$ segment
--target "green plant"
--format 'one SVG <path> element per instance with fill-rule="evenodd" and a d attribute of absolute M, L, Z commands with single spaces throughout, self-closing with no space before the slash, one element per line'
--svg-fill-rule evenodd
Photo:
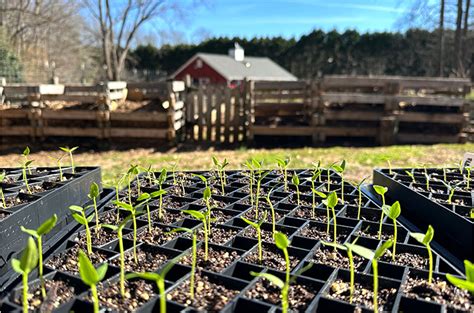
<path fill-rule="evenodd" d="M 49 156 L 48 157 L 53 160 L 54 160 L 59 170 L 59 171 L 60 177 L 59 175 L 60 181 L 63 181 L 64 179 L 63 172 L 61 164 L 61 161 L 64 156 L 65 155 L 61 155 L 61 156 L 57 158 Z"/>
<path fill-rule="evenodd" d="M 225 167 L 229 164 L 226 158 L 224 160 L 222 163 L 218 161 L 216 157 L 214 156 L 212 156 L 212 160 L 214 164 L 216 167 L 217 172 L 221 182 L 221 188 L 222 194 L 224 197 L 225 193 L 226 180 Z"/>
<path fill-rule="evenodd" d="M 100 193 L 100 189 L 97 183 L 93 182 L 90 186 L 88 197 L 90 199 L 93 201 L 93 206 L 95 214 L 96 224 L 95 230 L 97 238 L 99 238 L 99 234 L 100 226 L 98 214 L 97 201 L 98 196 L 99 198 Z"/>
<path fill-rule="evenodd" d="M 123 220 L 120 224 L 116 226 L 117 225 L 104 224 L 103 227 L 108 228 L 112 230 L 117 233 L 118 240 L 119 244 L 120 262 L 120 288 L 121 296 L 125 298 L 125 282 L 124 284 L 125 278 L 125 257 L 123 241 L 123 229 L 128 222 L 130 220 L 131 216 L 129 216 Z"/>
<path fill-rule="evenodd" d="M 357 182 L 358 198 L 358 208 L 357 219 L 360 220 L 360 216 L 362 204 L 362 192 L 361 188 L 363 183 L 365 182 L 368 177 L 364 177 L 358 184 Z"/>
<path fill-rule="evenodd" d="M 322 179 L 321 175 L 322 177 L 321 161 L 318 161 L 318 163 L 314 163 L 314 161 L 312 164 L 314 168 L 313 171 L 313 173 L 319 172 L 321 174 L 318 177 L 318 182 L 321 183 L 322 183 Z"/>
<path fill-rule="evenodd" d="M 329 235 L 329 223 L 330 225 L 329 218 L 329 208 L 331 209 L 333 216 L 333 242 L 336 243 L 337 241 L 337 226 L 335 208 L 338 202 L 338 198 L 336 192 L 331 192 L 327 197 L 327 198 L 323 200 L 323 203 L 325 203 L 327 207 L 328 212 L 327 219 L 327 232 Z"/>
<path fill-rule="evenodd" d="M 254 169 L 253 165 L 252 160 L 246 160 L 244 164 L 243 164 L 248 170 L 249 180 L 249 184 L 250 198 L 251 204 L 253 207 L 254 199 L 253 190 L 254 174 Z"/>
<path fill-rule="evenodd" d="M 173 181 L 173 185 L 176 186 L 177 184 L 176 171 L 178 166 L 178 162 L 176 162 L 171 164 L 170 163 L 170 168 L 172 175 Z"/>
<path fill-rule="evenodd" d="M 133 181 L 134 176 L 136 180 L 137 191 L 139 195 L 141 193 L 140 188 L 140 184 L 139 175 L 140 171 L 139 169 L 139 165 L 134 165 L 132 163 L 127 171 L 129 194 L 129 203 L 131 203 L 131 181 Z"/>
<path fill-rule="evenodd" d="M 91 291 L 92 300 L 93 300 L 94 313 L 99 313 L 99 300 L 97 290 L 97 284 L 104 279 L 107 272 L 108 264 L 106 263 L 102 264 L 96 269 L 91 262 L 86 254 L 81 250 L 79 250 L 79 273 L 81 278 L 84 283 L 90 287 Z"/>
<path fill-rule="evenodd" d="M 124 202 L 118 201 L 113 201 L 114 204 L 121 208 L 130 213 L 132 221 L 133 227 L 133 254 L 135 263 L 138 263 L 137 252 L 137 244 L 136 246 L 137 238 L 137 226 L 136 219 L 137 215 L 141 214 L 141 211 L 138 210 L 138 207 Z"/>
<path fill-rule="evenodd" d="M 284 191 L 287 192 L 288 190 L 288 181 L 287 177 L 288 177 L 287 173 L 288 167 L 291 161 L 290 157 L 285 158 L 287 159 L 282 159 L 278 158 L 276 159 L 277 163 L 278 166 L 283 173 L 284 177 Z"/>
<path fill-rule="evenodd" d="M 168 273 L 176 263 L 177 259 L 176 258 L 166 264 L 159 274 L 154 272 L 132 273 L 126 275 L 126 279 L 140 278 L 147 280 L 154 281 L 159 290 L 160 296 L 160 313 L 166 313 L 166 297 L 165 278 Z"/>
<path fill-rule="evenodd" d="M 473 296 L 474 294 L 474 264 L 467 260 L 464 261 L 466 279 L 464 280 L 460 278 L 454 276 L 450 274 L 446 274 L 446 277 L 450 283 L 451 283 L 455 286 L 461 289 L 469 291 Z"/>
<path fill-rule="evenodd" d="M 317 190 L 316 189 L 315 184 L 315 180 L 319 177 L 321 176 L 321 172 L 318 168 L 317 172 L 316 169 L 313 173 L 312 177 L 310 178 L 312 194 L 312 216 L 313 220 L 315 217 L 316 199 L 316 195 L 321 198 L 325 200 L 326 196 L 324 193 Z"/>
<path fill-rule="evenodd" d="M 465 167 L 465 168 L 467 172 L 467 176 L 466 189 L 470 189 L 470 177 L 472 168 L 470 167 Z"/>
<path fill-rule="evenodd" d="M 294 172 L 292 178 L 292 182 L 294 185 L 296 189 L 297 199 L 297 204 L 300 205 L 300 194 L 299 187 L 300 181 L 298 176 L 296 172 Z"/>
<path fill-rule="evenodd" d="M 385 215 L 386 215 L 391 219 L 392 219 L 393 223 L 394 231 L 393 229 L 394 234 L 393 239 L 393 243 L 392 260 L 395 261 L 396 250 L 397 236 L 397 226 L 396 219 L 400 216 L 401 210 L 400 204 L 399 201 L 394 202 L 391 206 L 386 205 L 382 207 L 382 211 L 383 210 Z"/>
<path fill-rule="evenodd" d="M 119 191 L 124 179 L 126 175 L 119 175 L 114 179 L 112 183 L 114 187 L 115 191 L 115 201 L 120 201 Z M 119 209 L 118 211 L 117 209 L 117 217 L 116 222 L 118 225 L 120 218 Z"/>
<path fill-rule="evenodd" d="M 429 186 L 430 179 L 430 175 L 426 173 L 424 173 L 425 178 L 425 182 L 426 190 L 429 191 L 430 189 L 430 184 Z"/>
<path fill-rule="evenodd" d="M 352 250 L 355 253 L 364 258 L 368 259 L 372 263 L 373 277 L 373 308 L 374 312 L 378 312 L 378 265 L 377 261 L 385 252 L 388 249 L 393 245 L 393 241 L 390 239 L 377 248 L 375 252 L 367 248 L 354 244 L 347 244 L 346 246 Z"/>
<path fill-rule="evenodd" d="M 159 187 L 159 191 L 162 192 L 158 195 L 159 197 L 159 219 L 162 220 L 164 216 L 163 215 L 162 203 L 163 195 L 167 193 L 166 192 L 162 193 L 163 189 L 162 186 L 165 181 L 166 181 L 167 177 L 167 170 L 164 168 L 163 168 L 160 173 L 159 177 L 158 177 L 157 181 L 156 181 Z"/>
<path fill-rule="evenodd" d="M 266 176 L 271 172 L 269 171 L 264 171 L 262 167 L 263 167 L 263 161 L 258 161 L 254 159 L 252 159 L 254 168 L 256 169 L 256 174 L 258 175 L 256 188 L 255 201 L 255 205 L 256 219 L 258 218 L 258 214 L 259 204 L 260 195 L 261 183 Z"/>
<path fill-rule="evenodd" d="M 382 199 L 382 208 L 386 205 L 385 198 L 385 194 L 388 190 L 388 188 L 383 186 L 375 185 L 373 185 L 373 187 L 376 193 L 380 195 Z M 381 236 L 383 219 L 384 217 L 384 212 L 385 211 L 381 210 L 381 216 L 380 220 L 379 225 L 378 239 L 380 240 Z"/>
<path fill-rule="evenodd" d="M 412 183 L 416 183 L 415 176 L 413 172 L 411 171 L 405 170 L 405 173 L 411 178 L 412 182 Z"/>
<path fill-rule="evenodd" d="M 149 204 L 150 200 L 155 199 L 153 198 L 162 197 L 165 193 L 166 195 L 167 191 L 162 189 L 157 191 L 150 193 L 143 192 L 137 199 L 137 202 L 139 202 L 139 206 L 141 206 L 145 205 L 147 214 L 148 228 L 151 233 L 152 228 L 151 221 L 151 217 L 150 213 Z M 160 198 L 160 202 L 159 215 L 163 216 L 162 210 L 161 205 L 162 207 L 162 202 Z"/>
<path fill-rule="evenodd" d="M 457 186 L 463 183 L 462 181 L 457 184 L 454 185 L 454 186 L 450 184 L 443 181 L 442 180 L 443 185 L 447 188 L 448 193 L 448 197 L 447 202 L 448 204 L 452 204 L 452 197 L 454 196 L 454 192 L 455 192 Z"/>
<path fill-rule="evenodd" d="M 32 162 L 29 162 L 29 161 L 28 157 L 30 153 L 30 149 L 27 145 L 22 154 L 24 160 L 25 165 L 27 163 L 26 167 L 28 171 L 29 176 L 30 175 L 32 174 L 31 169 L 29 166 Z"/>
<path fill-rule="evenodd" d="M 331 170 L 336 163 L 337 162 L 335 162 L 331 164 L 327 167 L 326 171 L 327 175 L 327 190 L 326 190 L 329 194 L 330 190 L 331 182 L 330 176 L 331 174 Z"/>
<path fill-rule="evenodd" d="M 95 214 L 92 214 L 88 217 L 86 217 L 85 212 L 85 208 L 79 206 L 73 205 L 68 208 L 72 211 L 72 215 L 75 220 L 80 224 L 85 226 L 86 234 L 86 243 L 88 256 L 92 254 L 92 244 L 89 223 L 93 218 Z"/>
<path fill-rule="evenodd" d="M 79 148 L 78 146 L 72 148 L 66 147 L 60 147 L 60 149 L 69 155 L 71 165 L 72 173 L 75 174 L 75 168 L 73 156 L 73 152 Z"/>
<path fill-rule="evenodd" d="M 191 267 L 190 286 L 190 299 L 192 300 L 194 299 L 195 281 L 195 276 L 197 260 L 197 236 L 196 231 L 193 230 L 188 228 L 180 227 L 182 228 L 176 228 L 167 233 L 183 232 L 187 232 L 191 234 L 192 238 L 192 262 Z"/>
<path fill-rule="evenodd" d="M 29 237 L 26 246 L 21 255 L 20 260 L 13 258 L 11 262 L 12 267 L 15 272 L 22 275 L 22 283 L 23 287 L 22 292 L 22 298 L 23 312 L 28 313 L 28 276 L 31 271 L 37 266 L 38 260 L 38 253 L 36 245 L 33 238 Z"/>
<path fill-rule="evenodd" d="M 204 239 L 204 247 L 205 261 L 208 261 L 208 244 L 209 238 L 207 218 L 207 214 L 203 214 L 202 212 L 194 210 L 183 210 L 183 212 L 192 216 L 203 223 Z"/>
<path fill-rule="evenodd" d="M 4 170 L 1 174 L 0 172 L 0 196 L 1 200 L 2 208 L 6 208 L 7 207 L 5 198 L 2 186 L 1 185 L 5 179 L 6 175 L 6 173 Z"/>
<path fill-rule="evenodd" d="M 34 161 L 32 160 L 25 160 L 25 161 L 21 163 L 22 169 L 22 174 L 23 180 L 25 184 L 27 190 L 29 194 L 32 194 L 32 192 L 29 185 L 27 175 L 27 169 L 29 169 L 29 165 Z"/>
<path fill-rule="evenodd" d="M 47 298 L 46 297 L 46 293 L 44 281 L 43 276 L 43 267 L 42 236 L 50 232 L 56 224 L 57 220 L 57 215 L 55 214 L 44 222 L 35 230 L 31 229 L 27 229 L 21 226 L 21 230 L 31 236 L 37 240 L 38 248 L 38 259 L 39 257 L 38 268 L 39 276 L 41 284 L 41 291 L 43 299 Z"/>
<path fill-rule="evenodd" d="M 262 263 L 263 258 L 262 247 L 261 228 L 261 226 L 265 221 L 267 217 L 267 213 L 265 210 L 263 217 L 263 218 L 258 221 L 254 222 L 249 220 L 242 216 L 241 219 L 244 221 L 256 230 L 258 243 L 258 258 L 260 263 Z"/>
<path fill-rule="evenodd" d="M 195 177 L 199 178 L 205 185 L 205 187 L 208 187 L 208 181 L 206 177 L 202 175 L 198 174 L 194 174 L 193 172 L 192 176 Z"/>
<path fill-rule="evenodd" d="M 273 204 L 271 201 L 270 196 L 273 191 L 273 187 L 267 194 L 266 196 L 266 200 L 270 208 L 272 217 L 272 234 L 275 234 L 276 230 L 276 227 L 275 212 Z"/>
<path fill-rule="evenodd" d="M 340 165 L 335 164 L 331 167 L 341 176 L 341 201 L 343 205 L 344 203 L 344 179 L 343 174 L 346 168 L 346 161 L 344 160 L 343 159 Z"/>
<path fill-rule="evenodd" d="M 428 282 L 430 283 L 432 282 L 433 264 L 433 258 L 431 249 L 430 244 L 433 239 L 434 235 L 434 231 L 433 226 L 429 225 L 426 233 L 425 234 L 421 233 L 409 233 L 409 235 L 419 242 L 425 246 L 427 250 L 429 259 L 429 275 Z"/>
<path fill-rule="evenodd" d="M 388 165 L 389 171 L 389 175 L 393 175 L 392 167 L 391 162 L 391 161 L 387 156 L 385 159 Z"/>

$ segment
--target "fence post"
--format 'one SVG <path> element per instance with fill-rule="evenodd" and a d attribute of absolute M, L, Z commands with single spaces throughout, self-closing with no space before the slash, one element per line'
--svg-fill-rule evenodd
<path fill-rule="evenodd" d="M 380 129 L 379 136 L 378 140 L 380 145 L 384 146 L 391 145 L 395 144 L 398 131 L 398 120 L 396 117 L 396 111 L 398 110 L 399 104 L 397 99 L 397 95 L 401 93 L 402 88 L 400 82 L 396 81 L 397 82 L 389 82 L 385 84 L 384 89 L 385 98 L 384 111 L 384 115 L 381 119 L 380 124 Z"/>
<path fill-rule="evenodd" d="M 254 136 L 252 128 L 254 124 L 255 120 L 254 112 L 255 114 L 254 106 L 255 102 L 254 95 L 255 82 L 251 80 L 247 82 L 246 93 L 247 102 L 246 115 L 247 119 L 246 122 L 247 142 L 248 144 L 252 144 L 254 140 Z"/>

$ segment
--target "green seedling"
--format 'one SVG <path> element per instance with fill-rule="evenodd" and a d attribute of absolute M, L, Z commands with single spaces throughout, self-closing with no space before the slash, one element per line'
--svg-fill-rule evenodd
<path fill-rule="evenodd" d="M 1 185 L 5 179 L 6 177 L 6 173 L 4 170 L 1 174 L 0 172 L 0 196 L 1 200 L 2 208 L 7 208 L 6 201 L 2 186 Z"/>
<path fill-rule="evenodd" d="M 139 169 L 139 165 L 135 165 L 131 164 L 130 167 L 127 172 L 128 182 L 129 191 L 128 189 L 129 199 L 129 203 L 131 203 L 131 183 L 135 177 L 136 181 L 136 182 L 138 194 L 140 194 L 141 193 L 140 188 L 140 184 L 139 175 L 140 171 Z"/>
<path fill-rule="evenodd" d="M 112 183 L 115 189 L 115 201 L 120 201 L 119 191 L 124 179 L 126 175 L 119 175 L 114 179 Z M 120 219 L 119 209 L 118 211 L 117 209 L 116 223 L 118 224 Z"/>
<path fill-rule="evenodd" d="M 63 172 L 62 168 L 61 161 L 64 156 L 65 155 L 61 155 L 61 156 L 57 158 L 49 156 L 48 157 L 53 160 L 56 164 L 57 168 L 58 166 L 60 177 L 59 175 L 60 181 L 63 181 L 64 179 Z"/>
<path fill-rule="evenodd" d="M 296 172 L 294 172 L 292 178 L 292 182 L 296 189 L 297 199 L 297 204 L 300 205 L 300 194 L 299 187 L 300 181 L 298 176 Z"/>
<path fill-rule="evenodd" d="M 465 290 L 469 291 L 473 296 L 474 294 L 474 264 L 467 260 L 464 261 L 466 278 L 465 280 L 457 277 L 450 274 L 446 274 L 446 277 L 450 283 L 459 288 Z"/>
<path fill-rule="evenodd" d="M 183 210 L 183 212 L 192 216 L 203 223 L 204 239 L 204 245 L 205 261 L 208 261 L 208 246 L 209 236 L 208 229 L 207 214 L 205 214 L 199 211 L 193 210 Z"/>
<path fill-rule="evenodd" d="M 258 243 L 258 254 L 259 262 L 262 263 L 263 258 L 262 247 L 261 228 L 261 226 L 265 221 L 267 217 L 267 211 L 265 211 L 262 219 L 259 220 L 254 222 L 249 220 L 242 216 L 241 219 L 244 221 L 256 230 Z"/>
<path fill-rule="evenodd" d="M 452 204 L 452 199 L 453 197 L 457 186 L 463 183 L 462 181 L 457 184 L 453 185 L 450 184 L 443 181 L 442 180 L 443 185 L 447 188 L 448 193 L 448 197 L 447 202 L 448 204 Z"/>
<path fill-rule="evenodd" d="M 26 165 L 28 172 L 29 176 L 30 175 L 32 174 L 31 169 L 29 166 L 31 163 L 31 161 L 30 163 L 28 157 L 30 153 L 30 149 L 27 145 L 22 154 L 22 155 L 24 159 L 24 163 L 28 163 L 28 165 Z"/>
<path fill-rule="evenodd" d="M 393 222 L 394 231 L 392 251 L 392 260 L 395 261 L 396 250 L 397 236 L 397 224 L 396 219 L 400 216 L 401 212 L 401 209 L 399 201 L 396 201 L 396 202 L 391 205 L 393 206 L 390 206 L 386 205 L 381 208 L 384 212 L 384 214 L 388 216 Z"/>
<path fill-rule="evenodd" d="M 151 218 L 149 206 L 149 202 L 153 199 L 159 197 L 161 198 L 163 195 L 167 193 L 167 191 L 162 189 L 157 191 L 150 193 L 143 192 L 137 199 L 137 202 L 139 202 L 139 206 L 141 206 L 145 205 L 147 214 L 148 228 L 150 232 L 152 231 Z M 159 216 L 163 216 L 162 207 L 162 202 L 160 198 Z"/>
<path fill-rule="evenodd" d="M 257 186 L 255 204 L 256 218 L 258 218 L 259 201 L 260 197 L 260 193 L 261 183 L 266 176 L 271 172 L 269 171 L 263 172 L 259 170 L 257 173 L 258 173 Z"/>
<path fill-rule="evenodd" d="M 272 234 L 275 234 L 276 230 L 276 223 L 275 212 L 273 204 L 270 198 L 270 194 L 271 195 L 273 191 L 273 187 L 267 194 L 266 196 L 266 200 L 270 208 L 272 217 Z"/>
<path fill-rule="evenodd" d="M 329 194 L 330 190 L 331 180 L 330 178 L 331 170 L 336 163 L 337 162 L 335 162 L 331 164 L 327 167 L 326 171 L 327 175 L 327 190 L 326 190 Z"/>
<path fill-rule="evenodd" d="M 316 189 L 315 182 L 317 178 L 321 176 L 321 172 L 319 169 L 314 171 L 312 177 L 309 179 L 311 183 L 312 197 L 312 217 L 314 220 L 315 216 L 316 200 L 316 196 L 321 197 L 319 198 L 325 199 L 326 197 L 327 196 L 323 193 L 317 190 Z"/>
<path fill-rule="evenodd" d="M 216 157 L 212 156 L 212 160 L 215 166 L 219 177 L 221 182 L 221 191 L 223 196 L 225 195 L 226 177 L 225 171 L 225 167 L 229 164 L 226 158 L 224 160 L 222 163 L 218 161 Z"/>
<path fill-rule="evenodd" d="M 430 184 L 429 186 L 430 179 L 430 175 L 429 175 L 426 173 L 424 174 L 425 178 L 425 182 L 426 190 L 429 191 L 430 191 Z"/>
<path fill-rule="evenodd" d="M 287 192 L 288 190 L 288 181 L 287 177 L 288 177 L 287 173 L 289 165 L 291 161 L 290 157 L 285 158 L 287 159 L 280 159 L 278 158 L 276 159 L 277 163 L 278 166 L 283 173 L 284 177 L 284 191 Z"/>
<path fill-rule="evenodd" d="M 29 165 L 34 161 L 32 160 L 25 160 L 22 164 L 21 162 L 22 170 L 22 174 L 23 180 L 25 184 L 27 191 L 30 194 L 32 194 L 32 192 L 29 185 L 27 175 L 27 170 L 29 169 Z"/>
<path fill-rule="evenodd" d="M 138 206 L 134 206 L 130 204 L 124 202 L 118 201 L 119 202 L 113 201 L 113 203 L 124 210 L 129 212 L 131 216 L 133 227 L 133 254 L 135 263 L 138 263 L 137 252 L 137 244 L 136 246 L 137 238 L 137 226 L 136 219 L 137 215 L 141 214 L 142 212 L 138 210 Z"/>
<path fill-rule="evenodd" d="M 265 278 L 278 287 L 281 291 L 282 312 L 287 313 L 289 308 L 289 300 L 288 302 L 289 289 L 292 282 L 294 282 L 299 275 L 312 267 L 312 263 L 310 263 L 306 266 L 295 273 L 291 279 L 290 276 L 290 267 L 288 249 L 290 242 L 286 236 L 286 235 L 280 232 L 276 232 L 274 236 L 275 242 L 277 247 L 284 253 L 285 261 L 286 268 L 285 281 L 274 275 L 269 273 L 263 273 L 249 272 L 252 276 Z"/>
<path fill-rule="evenodd" d="M 125 257 L 123 241 L 123 229 L 128 222 L 130 220 L 131 216 L 126 217 L 117 227 L 116 225 L 104 224 L 103 227 L 110 229 L 115 232 L 117 233 L 118 240 L 119 244 L 120 262 L 120 292 L 122 297 L 124 298 L 125 296 Z"/>
<path fill-rule="evenodd" d="M 208 187 L 208 181 L 206 177 L 202 175 L 198 174 L 194 174 L 193 172 L 192 176 L 195 177 L 199 178 L 205 185 L 205 187 Z"/>
<path fill-rule="evenodd" d="M 139 169 L 145 173 L 146 179 L 147 179 L 150 186 L 152 186 L 153 182 L 153 181 L 155 178 L 154 174 L 151 163 L 148 167 L 139 166 Z"/>
<path fill-rule="evenodd" d="M 429 274 L 428 283 L 430 283 L 430 285 L 432 281 L 433 265 L 433 258 L 431 249 L 430 244 L 433 239 L 434 235 L 434 231 L 433 226 L 429 225 L 426 233 L 425 234 L 421 233 L 409 233 L 409 235 L 415 239 L 417 241 L 425 246 L 428 252 L 429 262 Z"/>
<path fill-rule="evenodd" d="M 458 168 L 461 175 L 463 175 L 463 162 L 461 159 L 458 163 Z"/>
<path fill-rule="evenodd" d="M 470 189 L 470 183 L 471 169 L 473 168 L 469 167 L 464 168 L 466 169 L 467 173 L 467 177 L 466 188 L 469 189 Z"/>
<path fill-rule="evenodd" d="M 248 169 L 249 176 L 249 180 L 250 198 L 251 204 L 253 207 L 254 201 L 253 188 L 254 178 L 255 180 L 254 173 L 254 169 L 253 164 L 251 160 L 247 160 L 243 165 Z"/>
<path fill-rule="evenodd" d="M 176 263 L 178 260 L 175 258 L 166 264 L 159 274 L 154 272 L 132 273 L 126 275 L 126 279 L 130 279 L 139 278 L 155 282 L 156 285 L 159 290 L 160 296 L 160 313 L 166 313 L 166 297 L 165 278 L 168 273 Z"/>
<path fill-rule="evenodd" d="M 72 215 L 75 220 L 80 224 L 85 226 L 86 234 L 86 240 L 87 252 L 89 256 L 92 254 L 92 243 L 90 230 L 89 226 L 89 222 L 94 218 L 94 214 L 93 214 L 88 217 L 86 217 L 85 212 L 85 208 L 79 206 L 73 205 L 68 208 L 72 211 Z"/>
<path fill-rule="evenodd" d="M 405 170 L 405 173 L 411 178 L 412 182 L 412 183 L 416 183 L 415 176 L 413 172 L 411 171 L 409 171 Z"/>
<path fill-rule="evenodd" d="M 173 181 L 173 185 L 176 186 L 177 186 L 176 169 L 177 171 L 178 163 L 176 162 L 172 164 L 170 164 L 170 168 L 172 175 Z"/>
<path fill-rule="evenodd" d="M 79 148 L 78 146 L 72 148 L 66 147 L 60 147 L 60 151 L 61 150 L 69 155 L 71 165 L 72 173 L 73 174 L 75 174 L 75 168 L 73 156 L 73 152 Z"/>
<path fill-rule="evenodd" d="M 318 161 L 318 163 L 314 163 L 314 161 L 312 164 L 314 168 L 313 173 L 315 173 L 319 172 L 321 174 L 318 177 L 318 182 L 321 183 L 322 183 L 322 176 L 321 161 Z"/>
<path fill-rule="evenodd" d="M 93 182 L 90 186 L 89 195 L 88 193 L 88 198 L 92 200 L 95 214 L 96 225 L 95 230 L 97 238 L 99 238 L 99 234 L 100 226 L 98 212 L 97 204 L 97 200 L 100 195 L 100 189 L 97 183 Z"/>
<path fill-rule="evenodd" d="M 28 277 L 30 272 L 37 266 L 38 260 L 38 253 L 36 245 L 34 239 L 31 237 L 29 237 L 25 248 L 22 253 L 20 260 L 13 258 L 11 262 L 12 267 L 15 272 L 22 275 L 22 283 L 23 287 L 22 292 L 22 299 L 23 313 L 29 313 L 28 296 Z"/>
<path fill-rule="evenodd" d="M 97 289 L 97 284 L 104 279 L 107 272 L 108 267 L 107 263 L 102 264 L 96 269 L 91 262 L 86 254 L 81 250 L 79 250 L 79 272 L 81 279 L 84 283 L 90 287 L 93 303 L 94 313 L 99 313 L 99 301 Z"/>
<path fill-rule="evenodd" d="M 45 285 L 43 277 L 43 263 L 42 240 L 42 236 L 50 232 L 56 224 L 57 220 L 57 215 L 55 214 L 44 222 L 35 230 L 31 229 L 27 229 L 21 226 L 22 231 L 28 234 L 37 240 L 38 248 L 38 267 L 39 276 L 41 284 L 41 293 L 44 300 L 46 297 L 46 292 Z"/>
<path fill-rule="evenodd" d="M 473 219 L 474 219 L 474 208 L 471 208 L 470 213 L 470 218 Z"/>
<path fill-rule="evenodd" d="M 378 312 L 378 265 L 377 261 L 386 251 L 388 249 L 393 245 L 393 241 L 390 239 L 377 248 L 375 252 L 367 248 L 354 244 L 346 244 L 347 247 L 360 256 L 371 261 L 372 265 L 373 275 L 373 308 L 374 312 Z"/>
<path fill-rule="evenodd" d="M 343 159 L 340 165 L 335 164 L 331 167 L 341 176 L 341 203 L 344 204 L 344 179 L 343 174 L 346 168 L 346 161 L 344 160 Z"/>
<path fill-rule="evenodd" d="M 358 198 L 358 208 L 357 219 L 360 220 L 360 216 L 362 204 L 362 191 L 361 189 L 363 184 L 366 180 L 369 177 L 364 177 L 358 184 L 357 182 Z"/>
<path fill-rule="evenodd" d="M 330 226 L 329 217 L 329 208 L 331 209 L 333 216 L 333 242 L 336 243 L 337 241 L 337 225 L 336 218 L 335 207 L 338 203 L 338 198 L 336 192 L 333 192 L 328 195 L 326 199 L 323 200 L 323 203 L 326 205 L 328 214 L 327 217 L 327 232 L 329 235 L 329 224 Z"/>
<path fill-rule="evenodd" d="M 197 261 L 197 236 L 196 231 L 193 230 L 188 228 L 180 227 L 182 228 L 176 228 L 171 230 L 168 234 L 172 233 L 181 232 L 186 232 L 191 234 L 192 238 L 192 262 L 191 267 L 190 286 L 190 299 L 194 301 L 195 287 L 195 276 Z"/>
<path fill-rule="evenodd" d="M 386 161 L 388 165 L 389 171 L 389 175 L 393 175 L 392 167 L 391 162 L 392 161 L 388 158 L 385 158 Z"/>
<path fill-rule="evenodd" d="M 375 185 L 373 185 L 373 187 L 376 193 L 380 195 L 382 199 L 382 208 L 386 205 L 385 200 L 385 194 L 388 190 L 388 188 L 383 186 Z M 378 239 L 381 240 L 382 224 L 384 216 L 384 212 L 382 209 L 379 225 Z"/>
<path fill-rule="evenodd" d="M 210 203 L 211 197 L 211 191 L 210 187 L 206 187 L 204 190 L 203 195 L 203 200 L 205 204 L 207 209 L 206 214 L 206 218 L 208 225 L 208 230 L 209 236 L 211 233 L 211 213 L 212 207 Z"/>
<path fill-rule="evenodd" d="M 161 192 L 163 191 L 163 185 L 167 178 L 167 171 L 164 167 L 161 171 L 159 176 L 157 180 L 156 179 L 156 183 L 159 187 L 159 191 L 162 193 L 158 195 L 159 197 L 159 219 L 161 220 L 164 218 L 162 206 L 163 202 L 163 195 L 167 193 L 165 192 L 166 193 Z"/>

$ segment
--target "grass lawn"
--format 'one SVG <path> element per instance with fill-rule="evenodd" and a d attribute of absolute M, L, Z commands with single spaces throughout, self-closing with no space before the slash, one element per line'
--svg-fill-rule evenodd
<path fill-rule="evenodd" d="M 75 157 L 76 164 L 83 165 L 97 165 L 102 166 L 103 176 L 105 184 L 109 184 L 112 178 L 126 170 L 130 164 L 139 164 L 145 166 L 153 164 L 154 168 L 168 167 L 175 162 L 179 163 L 179 169 L 188 170 L 209 169 L 212 165 L 211 156 L 214 155 L 219 159 L 227 158 L 230 162 L 229 168 L 242 168 L 242 163 L 249 157 L 263 158 L 268 166 L 275 167 L 275 158 L 291 157 L 291 167 L 298 168 L 310 167 L 312 162 L 321 161 L 323 165 L 344 159 L 348 161 L 347 177 L 355 181 L 367 176 L 371 177 L 373 167 L 387 167 L 386 158 L 390 159 L 393 167 L 411 167 L 424 165 L 437 167 L 445 165 L 455 166 L 459 163 L 464 153 L 474 151 L 474 142 L 465 144 L 443 144 L 427 146 L 417 145 L 412 145 L 384 147 L 338 147 L 316 148 L 276 149 L 250 149 L 242 148 L 235 150 L 223 150 L 215 151 L 211 149 L 202 151 L 184 152 L 177 151 L 159 152 L 149 149 L 134 149 L 123 151 L 83 151 L 79 149 Z M 32 151 L 30 159 L 34 160 L 33 166 L 55 166 L 54 161 L 47 156 L 59 156 L 60 152 L 42 151 L 38 152 Z M 17 154 L 10 154 L 0 155 L 0 167 L 9 167 L 18 166 L 21 158 L 19 149 Z M 69 162 L 68 158 L 63 158 L 63 162 L 66 166 Z"/>

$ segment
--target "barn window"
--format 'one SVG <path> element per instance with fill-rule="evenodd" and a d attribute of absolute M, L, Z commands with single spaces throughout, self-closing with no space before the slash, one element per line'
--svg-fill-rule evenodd
<path fill-rule="evenodd" d="M 202 68 L 203 64 L 201 59 L 197 59 L 196 62 L 195 67 L 198 68 Z"/>

